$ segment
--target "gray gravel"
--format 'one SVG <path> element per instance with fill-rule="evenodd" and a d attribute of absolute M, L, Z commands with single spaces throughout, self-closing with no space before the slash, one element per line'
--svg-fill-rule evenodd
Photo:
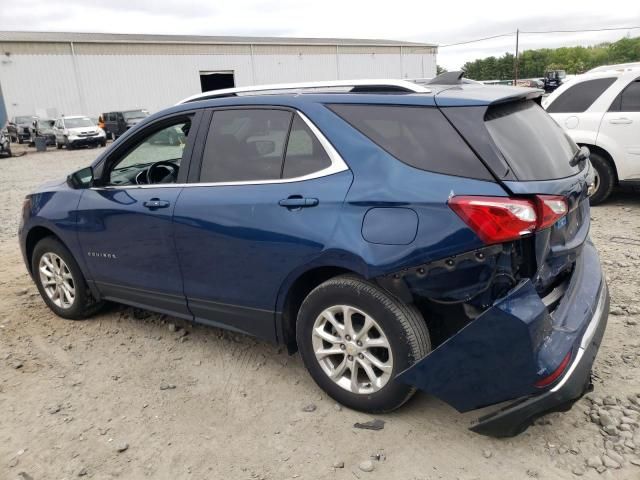
<path fill-rule="evenodd" d="M 114 305 L 87 322 L 68 322 L 54 316 L 43 304 L 22 263 L 15 236 L 24 195 L 42 182 L 58 178 L 89 164 L 103 149 L 51 151 L 37 155 L 31 148 L 26 156 L 0 160 L 0 355 L 0 478 L 71 478 L 85 470 L 90 478 L 152 478 L 172 480 L 186 478 L 448 478 L 543 479 L 608 478 L 636 480 L 640 472 L 640 339 L 637 323 L 640 318 L 640 195 L 627 192 L 616 193 L 605 205 L 592 209 L 592 237 L 599 250 L 612 295 L 612 307 L 621 314 L 611 317 L 594 370 L 595 391 L 567 412 L 549 414 L 515 439 L 498 440 L 475 435 L 466 429 L 479 413 L 459 414 L 434 398 L 421 393 L 396 413 L 380 415 L 386 428 L 377 432 L 352 428 L 354 423 L 363 420 L 363 414 L 339 406 L 319 390 L 304 369 L 299 356 L 288 356 L 284 349 L 237 334 L 187 324 L 177 319 Z M 369 461 L 375 472 L 365 473 L 359 466 L 374 448 L 386 452 Z M 121 438 L 131 443 L 130 449 L 116 453 Z"/>
<path fill-rule="evenodd" d="M 34 187 L 47 181 L 66 178 L 66 175 L 88 165 L 104 150 L 103 148 L 68 150 L 59 150 L 49 147 L 48 151 L 39 153 L 34 150 L 23 145 L 15 145 L 12 149 L 15 156 L 25 151 L 27 155 L 10 158 L 0 158 L 0 240 L 16 237 L 21 209 L 24 198 Z"/>

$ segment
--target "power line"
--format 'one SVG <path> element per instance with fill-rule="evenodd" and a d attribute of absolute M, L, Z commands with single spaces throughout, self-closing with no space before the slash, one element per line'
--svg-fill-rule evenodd
<path fill-rule="evenodd" d="M 443 48 L 453 46 L 461 45 L 483 41 L 501 37 L 506 37 L 515 35 L 515 32 L 511 32 L 513 33 L 508 33 L 491 36 L 478 39 L 461 42 L 443 45 L 439 45 L 439 48 Z"/>
<path fill-rule="evenodd" d="M 520 31 L 520 34 L 537 34 L 560 33 L 569 33 L 592 32 L 624 30 L 640 29 L 640 26 L 630 26 L 626 27 L 611 27 L 595 29 L 558 30 L 534 31 Z M 517 33 L 512 32 L 466 41 L 443 45 L 439 45 L 439 48 L 443 48 L 474 43 L 497 38 L 513 36 Z"/>
<path fill-rule="evenodd" d="M 559 33 L 570 33 L 591 32 L 608 31 L 621 30 L 625 30 L 640 29 L 640 26 L 631 26 L 627 27 L 616 27 L 593 29 L 588 29 L 566 30 L 559 30 L 537 31 L 520 31 L 520 33 L 529 34 Z"/>

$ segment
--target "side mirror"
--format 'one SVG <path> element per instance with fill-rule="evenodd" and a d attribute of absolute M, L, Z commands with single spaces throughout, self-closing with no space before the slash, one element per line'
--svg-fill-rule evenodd
<path fill-rule="evenodd" d="M 78 189 L 88 188 L 92 186 L 93 182 L 93 171 L 92 167 L 87 167 L 70 174 L 67 178 L 67 182 L 71 188 Z"/>

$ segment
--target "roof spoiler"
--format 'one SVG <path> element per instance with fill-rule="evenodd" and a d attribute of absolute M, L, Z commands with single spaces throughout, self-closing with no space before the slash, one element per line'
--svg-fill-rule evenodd
<path fill-rule="evenodd" d="M 458 71 L 446 72 L 436 76 L 432 79 L 424 83 L 428 84 L 447 85 L 456 85 L 462 83 L 462 79 L 466 72 L 463 69 Z"/>

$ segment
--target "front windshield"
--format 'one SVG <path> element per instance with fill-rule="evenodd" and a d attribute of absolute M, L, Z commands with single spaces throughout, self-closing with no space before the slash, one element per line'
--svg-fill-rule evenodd
<path fill-rule="evenodd" d="M 80 118 L 68 118 L 64 119 L 64 123 L 66 128 L 74 128 L 89 127 L 94 126 L 93 122 L 87 117 Z"/>
<path fill-rule="evenodd" d="M 20 116 L 16 117 L 16 123 L 18 124 L 27 123 L 31 123 L 35 117 L 27 116 Z"/>
<path fill-rule="evenodd" d="M 52 128 L 55 122 L 54 120 L 48 119 L 38 119 L 38 126 L 41 128 Z"/>
<path fill-rule="evenodd" d="M 129 111 L 123 112 L 123 116 L 125 120 L 135 119 L 140 118 L 144 118 L 148 116 L 150 114 L 145 110 L 136 110 L 134 111 Z"/>

